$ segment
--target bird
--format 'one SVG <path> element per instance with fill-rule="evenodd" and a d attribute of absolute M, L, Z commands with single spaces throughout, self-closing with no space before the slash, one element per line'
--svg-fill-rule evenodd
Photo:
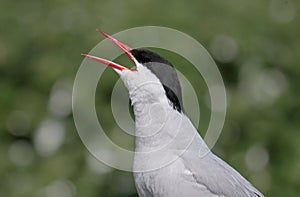
<path fill-rule="evenodd" d="M 86 54 L 81 54 L 84 56 L 113 68 L 120 77 L 128 91 L 133 109 L 135 121 L 135 154 L 133 164 L 133 175 L 136 188 L 138 195 L 142 197 L 195 197 L 263 197 L 264 195 L 257 189 L 236 170 L 212 152 L 191 122 L 184 109 L 182 98 L 181 86 L 174 66 L 166 59 L 157 53 L 145 48 L 132 48 L 103 31 L 98 31 L 119 47 L 135 64 L 135 68 L 128 68 L 115 62 L 92 55 Z"/>

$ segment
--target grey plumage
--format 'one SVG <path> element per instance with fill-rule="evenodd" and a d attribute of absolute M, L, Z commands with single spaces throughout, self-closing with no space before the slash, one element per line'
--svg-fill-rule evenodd
<path fill-rule="evenodd" d="M 131 99 L 135 99 L 134 108 L 136 126 L 136 153 L 134 170 L 145 169 L 151 169 L 147 172 L 135 172 L 134 175 L 137 189 L 140 196 L 156 196 L 160 197 L 191 196 L 198 196 L 215 197 L 219 196 L 234 197 L 262 197 L 263 195 L 235 170 L 225 162 L 211 152 L 197 131 L 183 111 L 179 110 L 175 110 L 173 101 L 170 102 L 170 96 L 166 90 L 157 91 L 158 87 L 145 87 L 138 93 L 131 94 L 131 90 L 140 84 L 134 85 L 127 85 Z M 181 89 L 177 75 L 171 63 L 154 53 L 143 49 L 136 49 L 133 54 L 141 65 L 138 65 L 138 73 L 141 74 L 144 81 L 160 82 L 163 87 L 168 85 L 180 102 L 180 107 L 183 108 L 182 101 Z M 144 119 L 146 114 L 135 108 L 137 106 L 146 111 L 152 111 L 150 115 L 151 123 L 149 126 L 139 126 Z M 160 161 L 170 160 L 177 157 L 173 162 L 160 168 L 155 169 Z M 145 156 L 137 154 L 140 152 L 154 152 L 159 149 L 163 149 L 159 153 Z M 164 99 L 149 99 L 152 98 L 160 98 L 164 94 L 171 105 L 166 105 Z M 165 118 L 163 126 L 159 128 L 159 132 L 155 132 L 156 125 L 161 125 L 161 119 Z M 121 76 L 126 85 L 127 78 Z M 160 109 L 153 109 L 153 104 Z M 149 137 L 138 137 L 146 135 L 152 135 Z M 136 75 L 136 79 L 140 78 Z M 168 144 L 171 140 L 171 145 Z"/>
<path fill-rule="evenodd" d="M 196 196 L 200 197 L 263 197 L 263 194 L 260 192 L 235 170 L 225 162 L 211 152 L 189 119 L 184 113 L 182 99 L 180 84 L 176 73 L 171 63 L 162 57 L 155 53 L 145 49 L 132 49 L 124 44 L 105 33 L 101 33 L 121 48 L 136 64 L 136 70 L 129 69 L 116 63 L 100 58 L 88 55 L 83 55 L 85 56 L 112 67 L 120 76 L 128 90 L 134 111 L 135 119 L 136 145 L 133 170 L 136 187 L 140 196 L 145 197 L 177 197 L 185 196 L 192 197 Z"/>

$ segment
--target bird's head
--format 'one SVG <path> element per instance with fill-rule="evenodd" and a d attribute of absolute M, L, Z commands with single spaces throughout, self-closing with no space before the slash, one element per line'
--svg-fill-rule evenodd
<path fill-rule="evenodd" d="M 101 32 L 103 35 L 115 43 L 119 48 L 123 50 L 128 57 L 135 63 L 136 68 L 134 69 L 128 68 L 119 64 L 105 59 L 90 55 L 82 54 L 84 56 L 109 66 L 111 67 L 118 73 L 129 92 L 130 97 L 133 104 L 144 102 L 153 103 L 162 102 L 166 101 L 174 110 L 181 112 L 183 111 L 183 107 L 181 89 L 177 74 L 173 66 L 169 61 L 157 54 L 147 49 L 140 48 L 134 49 L 121 42 L 104 32 Z"/>

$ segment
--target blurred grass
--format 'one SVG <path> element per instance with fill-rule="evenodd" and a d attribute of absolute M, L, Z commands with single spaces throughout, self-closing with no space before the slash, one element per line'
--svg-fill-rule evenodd
<path fill-rule="evenodd" d="M 137 26 L 154 25 L 165 26 L 180 30 L 196 38 L 214 57 L 222 74 L 227 90 L 229 102 L 227 117 L 224 129 L 214 151 L 244 175 L 267 196 L 297 196 L 300 192 L 300 126 L 299 119 L 300 115 L 299 92 L 300 77 L 299 56 L 300 52 L 299 37 L 299 2 L 294 0 L 246 1 L 231 0 L 227 1 L 214 0 L 210 1 L 139 1 L 135 0 L 119 1 L 55 1 L 19 0 L 13 1 L 1 0 L 0 31 L 0 155 L 0 190 L 1 196 L 126 196 L 136 196 L 132 174 L 114 170 L 97 163 L 88 153 L 77 134 L 70 110 L 72 84 L 78 68 L 82 60 L 80 53 L 87 52 L 103 39 L 94 29 L 100 28 L 112 34 L 125 29 Z M 106 108 L 97 109 L 99 114 L 110 113 L 109 97 L 104 96 L 111 90 L 109 84 L 98 97 L 97 106 Z M 49 145 L 48 149 L 39 149 L 47 140 L 47 134 L 54 129 L 62 130 L 63 134 L 59 134 L 55 145 Z M 178 57 L 164 52 L 181 72 L 180 66 L 174 62 L 187 63 Z M 193 78 L 193 71 L 186 71 L 194 87 L 202 87 L 197 78 Z M 228 61 L 227 50 L 233 44 L 236 48 L 236 53 Z M 115 126 L 114 120 L 106 117 L 105 122 L 109 131 Z M 201 106 L 205 106 L 205 95 L 198 94 Z M 254 165 L 248 160 L 257 161 L 259 165 Z M 111 83 L 106 76 L 105 84 Z M 114 75 L 112 71 L 107 75 Z"/>

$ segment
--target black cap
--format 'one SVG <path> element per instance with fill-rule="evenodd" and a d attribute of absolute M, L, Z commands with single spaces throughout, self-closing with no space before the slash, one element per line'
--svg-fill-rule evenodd
<path fill-rule="evenodd" d="M 134 49 L 129 52 L 135 57 L 135 58 L 138 62 L 145 66 L 151 71 L 155 74 L 162 84 L 164 89 L 166 93 L 167 98 L 169 99 L 170 103 L 174 109 L 180 112 L 184 111 L 183 109 L 182 96 L 180 83 L 176 72 L 172 64 L 167 60 L 156 53 L 153 52 L 147 49 Z"/>

